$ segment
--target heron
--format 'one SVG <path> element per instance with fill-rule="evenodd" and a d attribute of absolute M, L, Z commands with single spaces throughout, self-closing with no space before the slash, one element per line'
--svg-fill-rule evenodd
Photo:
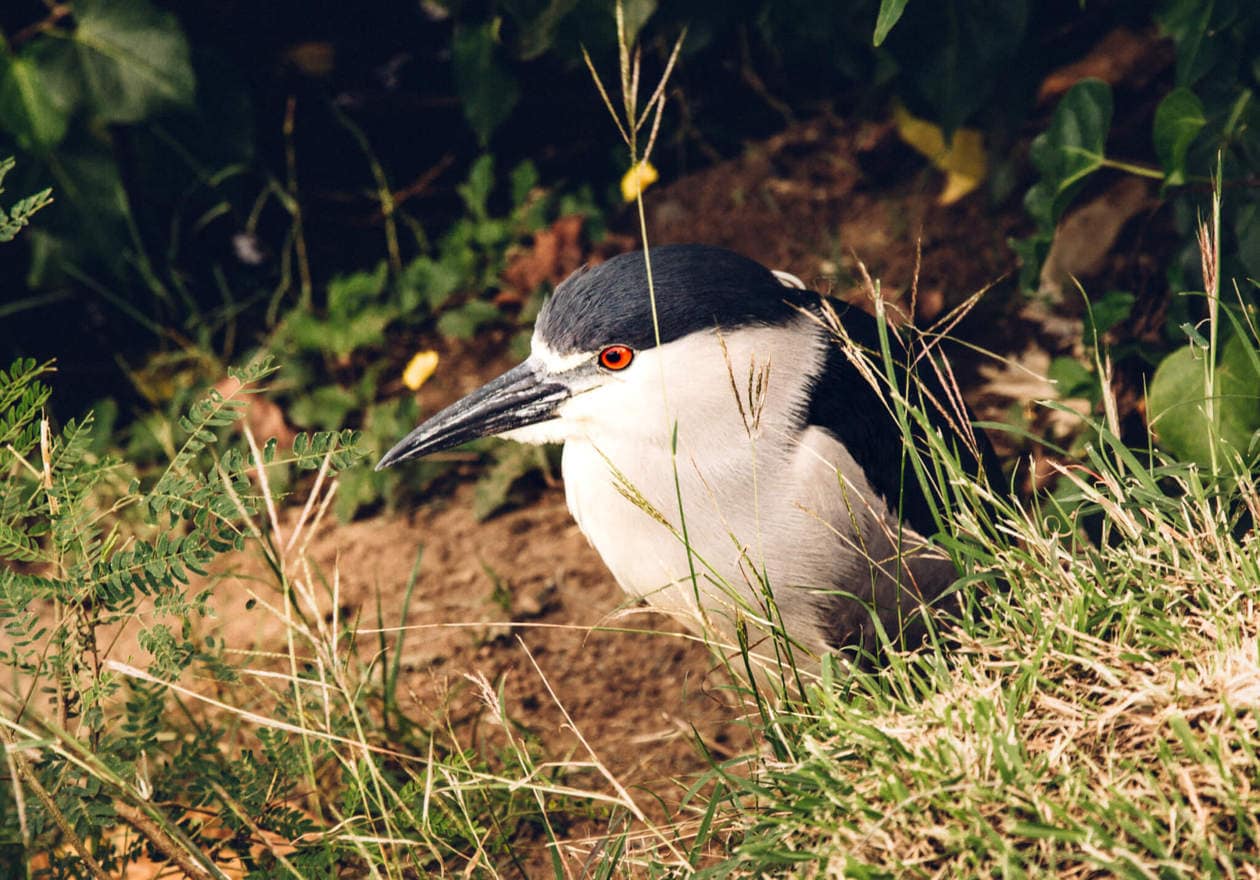
<path fill-rule="evenodd" d="M 878 320 L 854 306 L 838 308 L 793 277 L 723 248 L 701 245 L 661 245 L 579 269 L 558 285 L 537 316 L 528 359 L 418 425 L 381 458 L 379 469 L 491 435 L 534 444 L 563 443 L 561 468 L 568 510 L 626 594 L 731 639 L 741 619 L 767 633 L 780 632 L 798 650 L 815 657 L 849 648 L 868 652 L 921 639 L 930 607 L 948 604 L 959 572 L 938 543 L 940 495 L 910 468 L 907 446 L 935 431 L 973 477 L 992 470 L 992 447 L 968 422 L 934 410 L 926 420 L 899 421 L 872 371 L 856 361 L 855 350 L 880 351 Z M 901 362 L 907 350 L 895 334 L 884 334 Z M 927 391 L 941 391 L 940 380 L 928 376 Z"/>

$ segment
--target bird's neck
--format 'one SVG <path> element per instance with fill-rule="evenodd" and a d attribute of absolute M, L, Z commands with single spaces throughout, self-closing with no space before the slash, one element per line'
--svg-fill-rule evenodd
<path fill-rule="evenodd" d="M 655 364 L 660 404 L 606 427 L 603 420 L 579 437 L 571 437 L 564 448 L 563 469 L 569 508 L 628 593 L 644 595 L 671 577 L 683 576 L 691 566 L 681 540 L 669 541 L 669 531 L 679 540 L 685 527 L 691 548 L 733 577 L 741 545 L 756 549 L 764 521 L 785 515 L 777 507 L 785 497 L 772 491 L 797 453 L 812 379 L 822 367 L 827 343 L 824 331 L 812 323 L 805 328 L 750 328 L 727 334 L 699 334 L 661 349 L 670 356 Z"/>

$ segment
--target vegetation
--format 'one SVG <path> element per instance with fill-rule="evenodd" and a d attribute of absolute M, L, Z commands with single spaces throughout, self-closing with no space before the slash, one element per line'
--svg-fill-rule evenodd
<path fill-rule="evenodd" d="M 1060 56 L 1040 52 L 1059 17 L 1035 4 L 864 2 L 841 14 L 820 4 L 743 3 L 739 14 L 702 4 L 619 3 L 615 28 L 602 3 L 421 4 L 440 36 L 462 130 L 430 169 L 460 168 L 448 200 L 420 218 L 404 204 L 432 182 L 402 190 L 348 91 L 303 99 L 362 161 L 344 199 L 368 219 L 366 236 L 313 214 L 295 94 L 325 75 L 319 40 L 291 53 L 275 143 L 255 135 L 244 83 L 195 14 L 183 18 L 145 0 L 70 0 L 24 22 L 0 12 L 0 156 L 27 196 L 0 207 L 5 279 L 27 276 L 26 294 L 0 302 L 5 329 L 47 323 L 48 309 L 88 308 L 105 339 L 143 338 L 117 353 L 125 380 L 63 406 L 54 360 L 20 356 L 0 375 L 0 653 L 9 676 L 0 698 L 5 787 L 0 790 L 0 874 L 105 878 L 145 864 L 175 866 L 190 877 L 705 875 L 1239 877 L 1260 863 L 1257 602 L 1260 585 L 1260 338 L 1256 318 L 1260 261 L 1258 9 L 1244 3 L 1116 4 L 1120 20 L 1165 33 L 1176 61 L 1159 96 L 1084 77 L 1038 118 L 1030 92 Z M 712 754 L 681 815 L 659 825 L 632 780 L 616 779 L 592 752 L 558 760 L 510 713 L 502 682 L 472 681 L 495 733 L 471 745 L 453 725 L 424 726 L 402 709 L 397 691 L 418 559 L 394 635 L 370 638 L 340 610 L 338 570 L 320 570 L 306 547 L 319 524 L 388 508 L 453 480 L 450 460 L 377 474 L 363 465 L 421 416 L 396 379 L 420 337 L 455 346 L 492 334 L 520 350 L 551 277 L 529 272 L 511 297 L 494 297 L 514 259 L 569 217 L 591 247 L 617 217 L 611 189 L 623 170 L 682 151 L 660 119 L 673 87 L 703 96 L 694 71 L 727 48 L 732 27 L 766 73 L 743 76 L 780 125 L 824 92 L 870 85 L 845 111 L 873 116 L 892 98 L 927 120 L 941 146 L 981 131 L 991 168 L 975 180 L 997 204 L 1028 181 L 1017 300 L 1035 298 L 1057 228 L 1071 211 L 1121 177 L 1153 181 L 1170 250 L 1157 267 L 1174 295 L 1159 328 L 1137 340 L 1119 335 L 1137 290 L 1088 291 L 1081 351 L 1053 364 L 1063 396 L 1088 400 L 1088 415 L 1048 402 L 1080 422 L 1068 449 L 1037 437 L 1054 455 L 1052 492 L 1014 494 L 964 478 L 950 449 L 909 450 L 908 469 L 947 488 L 941 540 L 960 566 L 965 614 L 922 651 L 876 669 L 829 659 L 817 681 L 794 669 L 775 682 L 743 677 L 738 646 L 719 646 L 763 748 L 727 761 Z M 627 146 L 577 182 L 527 158 L 508 135 L 530 114 L 533 76 L 588 76 L 587 69 L 619 73 L 588 92 L 583 112 Z M 277 657 L 244 656 L 201 629 L 213 587 L 232 576 L 252 585 L 245 614 L 280 619 L 287 642 Z M 546 455 L 492 442 L 475 447 L 481 516 L 503 507 L 521 476 L 551 467 Z M 891 348 L 854 353 L 902 423 L 925 418 L 916 395 L 889 383 Z M 1144 381 L 1141 430 L 1123 422 L 1116 372 L 1135 362 Z M 133 627 L 146 664 L 121 663 L 110 650 L 122 627 Z M 914 347 L 931 349 L 971 300 L 926 331 L 904 328 Z M 712 123 L 691 137 L 717 154 L 743 136 Z M 258 436 L 254 417 L 270 403 L 283 413 L 281 437 Z M 1037 120 L 1024 172 L 1015 145 L 1028 118 Z M 651 237 L 640 190 L 627 227 Z M 651 68 L 662 80 L 642 107 L 636 87 Z M 804 93 L 785 85 L 804 68 L 814 73 Z M 574 838 L 597 836 L 573 862 Z"/>

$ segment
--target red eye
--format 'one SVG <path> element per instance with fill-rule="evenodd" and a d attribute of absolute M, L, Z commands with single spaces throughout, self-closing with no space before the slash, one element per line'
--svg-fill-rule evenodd
<path fill-rule="evenodd" d="M 634 356 L 633 350 L 627 346 L 618 344 L 609 346 L 601 351 L 599 357 L 600 364 L 605 368 L 612 371 L 620 371 L 629 366 Z"/>

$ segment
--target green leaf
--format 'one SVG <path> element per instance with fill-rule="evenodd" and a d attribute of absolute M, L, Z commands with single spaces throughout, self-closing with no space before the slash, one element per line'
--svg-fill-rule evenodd
<path fill-rule="evenodd" d="M 65 141 L 57 151 L 47 157 L 57 197 L 58 210 L 48 215 L 48 222 L 33 230 L 31 241 L 35 251 L 28 282 L 33 286 L 57 283 L 63 276 L 66 263 L 81 264 L 91 256 L 105 263 L 113 271 L 121 273 L 132 254 L 132 241 L 127 231 L 133 220 L 128 199 L 112 150 L 107 144 L 95 139 L 75 137 Z M 136 309 L 125 296 L 114 303 L 125 310 Z"/>
<path fill-rule="evenodd" d="M 510 181 L 513 207 L 518 208 L 524 205 L 532 192 L 539 184 L 540 177 L 536 167 L 532 161 L 526 159 L 516 166 L 510 174 Z"/>
<path fill-rule="evenodd" d="M 881 0 L 873 36 L 873 45 L 877 47 L 881 46 L 887 36 L 900 19 L 909 0 Z"/>
<path fill-rule="evenodd" d="M 353 392 L 339 385 L 326 385 L 317 388 L 313 391 L 300 397 L 286 411 L 292 422 L 299 427 L 332 430 L 340 428 L 344 423 L 347 415 L 360 406 L 360 401 Z"/>
<path fill-rule="evenodd" d="M 1169 0 L 1158 13 L 1156 17 L 1165 33 L 1173 40 L 1176 50 L 1176 81 L 1179 86 L 1189 86 L 1199 80 L 1212 66 L 1215 59 L 1211 51 L 1204 51 L 1207 44 L 1218 35 L 1219 11 L 1214 7 L 1225 6 L 1224 16 L 1228 16 L 1231 3 L 1220 3 L 1202 0 Z"/>
<path fill-rule="evenodd" d="M 1040 221 L 1056 222 L 1086 177 L 1102 167 L 1105 157 L 1105 145 L 1113 111 L 1111 87 L 1098 79 L 1085 79 L 1069 90 L 1057 106 L 1048 129 L 1033 140 L 1029 157 L 1042 175 L 1041 185 L 1047 189 L 1043 200 L 1049 203 L 1048 218 L 1043 207 Z"/>
<path fill-rule="evenodd" d="M 981 2 L 918 3 L 913 13 L 902 18 L 886 42 L 886 48 L 901 68 L 899 81 L 905 84 L 918 106 L 930 109 L 932 120 L 941 127 L 947 139 L 973 115 L 992 104 L 996 93 L 1020 64 L 1019 53 L 1027 50 L 1027 35 L 1031 14 L 1032 0 L 985 0 Z"/>
<path fill-rule="evenodd" d="M 508 504 L 512 487 L 523 477 L 532 472 L 548 468 L 544 447 L 512 443 L 505 443 L 494 450 L 495 463 L 477 482 L 474 489 L 473 514 L 479 520 L 484 520 Z"/>
<path fill-rule="evenodd" d="M 21 147 L 32 152 L 40 152 L 55 147 L 65 136 L 69 118 L 69 107 L 51 92 L 38 66 L 26 56 L 14 56 L 0 48 L 0 128 L 10 133 Z"/>
<path fill-rule="evenodd" d="M 427 313 L 428 309 L 435 309 L 442 305 L 451 294 L 458 290 L 465 276 L 457 267 L 452 267 L 443 261 L 436 261 L 429 257 L 419 256 L 405 267 L 399 282 L 401 311 L 407 316 L 427 306 L 421 314 Z"/>
<path fill-rule="evenodd" d="M 472 300 L 457 309 L 447 312 L 440 317 L 437 323 L 437 329 L 443 336 L 466 340 L 471 339 L 482 325 L 499 319 L 501 314 L 498 308 L 491 303 L 479 300 Z"/>
<path fill-rule="evenodd" d="M 1260 372 L 1248 352 L 1249 343 L 1240 336 L 1235 336 L 1225 344 L 1216 372 L 1216 388 L 1212 420 L 1207 419 L 1205 384 L 1204 348 L 1186 346 L 1173 352 L 1160 364 L 1151 382 L 1148 399 L 1151 426 L 1162 446 L 1182 460 L 1195 461 L 1205 466 L 1211 462 L 1211 445 L 1216 437 L 1222 446 L 1247 454 L 1253 433 L 1260 429 Z"/>
<path fill-rule="evenodd" d="M 1238 245 L 1238 258 L 1251 278 L 1260 279 L 1260 203 L 1253 202 L 1240 207 L 1235 217 L 1234 231 Z"/>
<path fill-rule="evenodd" d="M 520 31 L 517 43 L 517 50 L 521 60 L 532 60 L 542 55 L 552 47 L 556 29 L 564 18 L 569 15 L 578 4 L 579 0 L 550 0 L 544 8 L 532 17 L 525 16 L 511 4 L 506 5 L 507 11 L 516 18 Z"/>
<path fill-rule="evenodd" d="M 1073 357 L 1057 357 L 1052 362 L 1048 371 L 1048 378 L 1055 383 L 1059 399 L 1078 398 L 1092 399 L 1097 387 L 1097 382 L 1093 373 Z"/>
<path fill-rule="evenodd" d="M 285 330 L 302 351 L 330 353 L 343 362 L 355 351 L 365 347 L 380 345 L 384 340 L 384 329 L 392 318 L 392 312 L 377 308 L 367 308 L 352 316 L 341 316 L 323 320 L 309 314 L 295 313 L 287 321 Z"/>
<path fill-rule="evenodd" d="M 624 0 L 623 4 L 625 37 L 628 44 L 633 45 L 637 40 L 638 34 L 659 6 L 657 0 Z"/>
<path fill-rule="evenodd" d="M 456 26 L 452 46 L 452 62 L 456 89 L 462 101 L 465 116 L 483 146 L 487 144 L 491 135 L 510 115 L 519 98 L 519 88 L 511 73 L 499 58 L 497 53 L 499 24 L 497 19 L 478 26 Z"/>
<path fill-rule="evenodd" d="M 1160 103 L 1154 116 L 1153 135 L 1155 150 L 1165 173 L 1167 185 L 1179 185 L 1185 182 L 1185 161 L 1188 148 L 1200 131 L 1206 124 L 1203 105 L 1196 95 L 1187 88 L 1179 87 L 1170 92 Z"/>
<path fill-rule="evenodd" d="M 368 272 L 358 272 L 334 277 L 328 284 L 328 310 L 331 318 L 350 318 L 368 303 L 378 298 L 385 288 L 388 278 L 388 265 L 382 260 L 374 271 Z"/>
<path fill-rule="evenodd" d="M 457 191 L 471 215 L 480 220 L 488 218 L 488 202 L 495 182 L 493 157 L 487 153 L 477 158 L 470 169 L 468 177 L 464 183 L 457 186 Z"/>
<path fill-rule="evenodd" d="M 1091 345 L 1095 336 L 1100 336 L 1130 315 L 1136 298 L 1130 291 L 1112 290 L 1090 305 L 1086 314 L 1086 339 Z"/>
<path fill-rule="evenodd" d="M 15 202 L 7 211 L 0 205 L 0 243 L 8 242 L 14 239 L 21 230 L 30 223 L 31 216 L 52 202 L 51 189 L 46 189 Z M 13 159 L 0 160 L 0 180 L 13 166 Z M 1 194 L 4 187 L 0 187 Z"/>
<path fill-rule="evenodd" d="M 195 80 L 190 61 L 188 44 L 174 14 L 154 7 L 148 0 L 80 0 L 75 5 L 76 27 L 68 33 L 62 47 L 60 63 L 83 84 L 86 100 L 100 119 L 114 123 L 134 123 L 170 106 L 190 107 L 194 102 Z"/>

